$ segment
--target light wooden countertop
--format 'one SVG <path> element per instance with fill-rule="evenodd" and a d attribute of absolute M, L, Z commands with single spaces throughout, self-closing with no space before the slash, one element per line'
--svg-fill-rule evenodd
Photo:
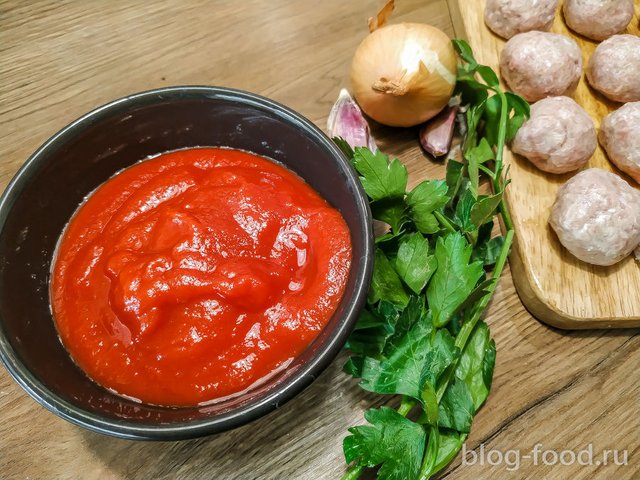
<path fill-rule="evenodd" d="M 351 57 L 357 44 L 367 33 L 366 20 L 381 4 L 377 1 L 156 1 L 113 0 L 75 1 L 8 1 L 0 1 L 0 184 L 3 188 L 29 154 L 64 125 L 95 107 L 130 93 L 168 85 L 197 84 L 230 86 L 259 93 L 286 104 L 322 126 L 341 86 L 346 84 Z M 640 477 L 640 340 L 639 330 L 563 332 L 540 324 L 523 308 L 507 270 L 486 315 L 498 348 L 493 391 L 474 423 L 466 449 L 508 451 L 520 452 L 520 468 L 514 468 L 515 453 L 508 453 L 511 465 L 462 465 L 458 456 L 444 476 L 449 479 L 631 479 Z M 338 479 L 345 470 L 341 444 L 348 427 L 363 422 L 362 411 L 380 402 L 380 397 L 363 392 L 341 369 L 344 359 L 342 354 L 312 386 L 283 407 L 260 420 L 233 431 L 198 440 L 169 443 L 133 442 L 105 437 L 77 428 L 39 407 L 0 367 L 0 479 L 239 479 Z M 388 130 L 377 131 L 383 151 L 398 157 L 410 167 L 412 185 L 426 177 L 443 177 L 443 167 L 427 159 L 418 147 L 415 130 Z M 429 22 L 453 36 L 453 23 L 445 0 L 399 0 L 393 21 Z M 541 453 L 536 463 L 531 453 L 538 443 L 538 451 L 582 450 L 593 444 L 594 462 L 601 461 L 604 448 L 627 452 L 628 465 L 603 465 L 545 465 Z"/>

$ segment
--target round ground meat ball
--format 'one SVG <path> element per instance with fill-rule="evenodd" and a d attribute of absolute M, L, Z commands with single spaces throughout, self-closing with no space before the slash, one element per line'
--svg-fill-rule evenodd
<path fill-rule="evenodd" d="M 495 33 L 504 38 L 508 39 L 518 33 L 526 32 L 534 30 L 547 31 L 551 28 L 555 15 L 555 13 L 559 0 L 487 0 L 484 17 L 486 25 Z"/>
<path fill-rule="evenodd" d="M 624 105 L 608 115 L 602 121 L 599 134 L 599 139 L 609 158 L 616 166 L 640 183 L 640 102 L 632 102 Z"/>
<path fill-rule="evenodd" d="M 506 44 L 501 54 L 500 63 L 500 70 L 503 78 L 512 90 L 531 102 L 550 96 L 570 95 L 575 89 L 580 79 L 582 68 L 582 57 L 580 48 L 574 40 L 563 35 L 546 32 L 533 31 L 515 35 Z"/>
<path fill-rule="evenodd" d="M 564 17 L 567 25 L 576 32 L 594 40 L 603 40 L 613 35 L 624 31 L 632 19 L 634 12 L 633 0 L 564 0 L 563 7 Z"/>
<path fill-rule="evenodd" d="M 563 173 L 578 169 L 584 165 L 593 154 L 597 146 L 597 137 L 595 127 L 589 115 L 572 98 L 561 96 L 545 98 L 532 105 L 530 117 L 518 131 L 512 145 L 512 150 L 525 157 L 541 170 L 552 173 Z"/>
<path fill-rule="evenodd" d="M 591 57 L 587 69 L 587 78 L 591 86 L 612 100 L 620 102 L 631 102 L 640 101 L 640 37 L 633 35 L 626 34 L 612 36 L 598 45 Z"/>
<path fill-rule="evenodd" d="M 631 253 L 640 243 L 640 193 L 617 175 L 603 170 L 594 168 L 585 170 L 576 175 L 560 188 L 555 202 L 552 208 L 549 223 L 556 233 L 562 245 L 580 260 L 597 265 L 611 265 L 621 260 Z"/>

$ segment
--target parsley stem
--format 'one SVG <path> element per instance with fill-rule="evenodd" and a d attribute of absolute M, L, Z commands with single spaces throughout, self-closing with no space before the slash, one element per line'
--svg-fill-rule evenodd
<path fill-rule="evenodd" d="M 479 171 L 480 170 L 493 180 L 495 175 L 493 171 L 481 164 L 479 165 L 478 166 Z"/>
<path fill-rule="evenodd" d="M 397 412 L 403 416 L 406 417 L 416 404 L 417 402 L 411 398 L 407 396 L 403 396 L 401 402 L 400 406 L 398 407 Z"/>
<path fill-rule="evenodd" d="M 425 459 L 425 461 L 420 472 L 419 480 L 429 480 L 432 476 L 436 474 L 450 463 L 458 454 L 459 450 L 453 450 L 436 465 L 431 469 L 427 471 L 425 467 L 428 463 Z M 465 433 L 461 435 L 461 445 L 465 441 L 469 434 Z"/>
<path fill-rule="evenodd" d="M 500 98 L 501 107 L 496 149 L 495 166 L 495 178 L 499 178 L 502 170 L 503 162 L 503 157 L 506 135 L 508 107 L 506 96 L 502 90 L 498 87 L 492 89 Z"/>
<path fill-rule="evenodd" d="M 425 453 L 418 476 L 418 480 L 428 480 L 431 475 L 431 470 L 435 467 L 436 459 L 434 455 L 429 453 L 429 448 L 425 448 Z M 439 440 L 439 431 L 437 426 L 432 427 L 428 430 L 427 441 L 431 444 L 436 445 L 431 447 L 435 449 L 437 455 L 437 451 Z"/>
<path fill-rule="evenodd" d="M 438 221 L 448 232 L 453 233 L 457 231 L 456 229 L 448 220 L 443 214 L 436 210 L 436 211 L 432 212 Z"/>
<path fill-rule="evenodd" d="M 500 119 L 496 149 L 495 168 L 495 173 L 493 177 L 493 187 L 495 192 L 501 191 L 503 181 L 502 169 L 503 171 L 503 158 L 506 134 L 507 118 L 509 108 L 507 99 L 505 94 L 501 88 L 497 87 L 492 90 L 500 97 L 501 108 L 500 113 Z M 509 212 L 503 199 L 500 201 L 499 208 L 504 225 L 507 231 L 513 230 L 513 223 Z"/>
<path fill-rule="evenodd" d="M 360 475 L 361 475 L 365 468 L 364 466 L 356 464 L 345 473 L 346 474 L 341 477 L 341 480 L 354 480 L 358 479 Z"/>

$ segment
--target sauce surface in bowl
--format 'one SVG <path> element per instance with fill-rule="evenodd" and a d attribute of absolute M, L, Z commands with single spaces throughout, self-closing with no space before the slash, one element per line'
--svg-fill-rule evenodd
<path fill-rule="evenodd" d="M 238 393 L 285 366 L 315 338 L 330 319 L 344 292 L 351 261 L 350 231 L 340 214 L 292 171 L 261 157 L 234 149 L 198 148 L 171 152 L 143 161 L 121 172 L 100 186 L 77 210 L 61 238 L 52 271 L 51 294 L 53 315 L 62 341 L 76 363 L 96 382 L 118 393 L 158 405 L 194 405 Z"/>

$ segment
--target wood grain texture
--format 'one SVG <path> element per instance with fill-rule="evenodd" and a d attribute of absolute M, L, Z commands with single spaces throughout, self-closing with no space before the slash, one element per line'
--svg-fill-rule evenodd
<path fill-rule="evenodd" d="M 631 256 L 616 265 L 608 267 L 590 265 L 575 258 L 562 246 L 547 222 L 550 210 L 560 186 L 574 174 L 553 175 L 538 170 L 522 157 L 508 153 L 504 160 L 510 164 L 511 185 L 506 194 L 515 226 L 516 240 L 510 261 L 518 293 L 526 306 L 538 318 L 557 327 L 570 329 L 579 328 L 626 328 L 640 326 L 640 266 Z M 505 41 L 495 35 L 485 26 L 483 17 L 486 0 L 450 0 L 454 16 L 464 30 L 478 60 L 498 70 L 499 56 Z M 603 117 L 621 104 L 609 101 L 588 86 L 584 74 L 573 97 L 590 115 L 598 128 Z M 574 33 L 566 27 L 559 8 L 551 31 L 573 37 L 581 48 L 585 67 L 597 43 Z M 596 167 L 616 172 L 637 188 L 635 182 L 615 168 L 608 160 L 600 145 L 586 167 Z M 636 14 L 626 33 L 640 34 L 638 26 L 640 3 L 635 2 Z"/>
<path fill-rule="evenodd" d="M 347 77 L 352 52 L 367 32 L 366 20 L 381 4 L 376 1 L 346 2 L 342 0 L 312 1 L 134 1 L 117 0 L 26 2 L 18 0 L 0 3 L 0 188 L 4 186 L 30 153 L 61 127 L 92 108 L 128 93 L 166 85 L 203 84 L 232 86 L 264 94 L 291 106 L 323 127 L 330 107 Z M 524 456 L 539 442 L 548 448 L 580 450 L 593 441 L 595 455 L 606 449 L 628 450 L 627 466 L 548 466 L 523 460 L 519 469 L 511 471 L 504 465 L 463 465 L 458 457 L 443 477 L 449 479 L 637 479 L 640 475 L 640 392 L 637 369 L 640 362 L 639 330 L 562 332 L 538 323 L 521 305 L 507 269 L 488 310 L 487 319 L 497 343 L 498 353 L 492 394 L 475 421 L 467 448 L 478 452 L 482 442 L 487 449 L 520 450 Z M 1 480 L 112 479 L 330 480 L 340 478 L 345 469 L 340 445 L 348 427 L 363 422 L 362 411 L 384 400 L 364 392 L 342 372 L 343 354 L 307 390 L 273 413 L 237 430 L 198 440 L 169 443 L 134 442 L 114 439 L 82 430 L 50 414 L 30 399 L 0 367 L 0 476 Z M 415 130 L 374 128 L 383 150 L 408 164 L 412 186 L 425 177 L 442 178 L 443 166 L 426 158 L 417 146 Z M 452 22 L 445 0 L 399 0 L 392 20 L 428 22 L 453 35 Z"/>

